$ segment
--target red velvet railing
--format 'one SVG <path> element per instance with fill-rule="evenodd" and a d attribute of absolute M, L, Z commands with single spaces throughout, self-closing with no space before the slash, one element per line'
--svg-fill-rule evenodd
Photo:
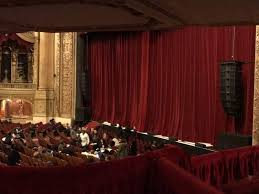
<path fill-rule="evenodd" d="M 169 193 L 176 194 L 199 193 L 200 194 L 221 193 L 211 187 L 210 184 L 221 190 L 225 190 L 228 194 L 235 190 L 241 193 L 249 189 L 253 191 L 248 193 L 254 193 L 258 192 L 258 187 L 259 179 L 250 180 L 236 184 L 241 179 L 243 179 L 249 175 L 258 175 L 259 160 L 259 147 L 248 147 L 230 150 L 194 157 L 190 160 L 186 154 L 177 146 L 169 145 L 162 149 L 146 153 L 136 157 L 129 157 L 124 159 L 107 162 L 91 164 L 83 167 L 69 167 L 38 168 L 16 167 L 0 167 L 0 173 L 1 193 L 8 194 L 72 194 L 134 194 L 165 194 Z M 246 189 L 241 185 L 250 185 Z M 191 175 L 188 171 L 192 172 L 195 176 Z"/>
<path fill-rule="evenodd" d="M 203 181 L 209 184 L 211 184 L 217 187 L 220 187 L 222 184 L 222 182 L 224 174 L 224 167 L 222 159 L 222 153 L 220 152 L 217 152 L 209 154 L 193 157 L 191 160 L 192 166 L 192 172 L 195 176 L 200 178 Z"/>
<path fill-rule="evenodd" d="M 176 194 L 185 194 L 190 193 L 209 194 L 214 194 L 218 193 L 211 187 L 202 182 L 180 167 L 175 163 L 185 164 L 182 160 L 186 159 L 185 153 L 175 146 L 167 146 L 166 148 L 150 153 L 135 157 L 129 157 L 124 159 L 107 162 L 91 164 L 84 167 L 63 168 L 59 167 L 47 168 L 4 167 L 0 169 L 0 173 L 1 193 L 8 194 L 67 194 L 152 194 L 158 194 L 167 189 L 165 193 Z M 160 159 L 169 154 L 170 153 L 169 159 Z"/>
<path fill-rule="evenodd" d="M 142 156 L 143 157 L 134 157 L 121 160 L 103 163 L 93 164 L 86 167 L 70 168 L 16 168 L 9 167 L 0 169 L 1 193 L 8 194 L 73 194 L 83 194 L 87 193 L 92 194 L 102 194 L 106 193 L 117 194 L 138 194 L 145 193 L 147 177 L 149 172 L 148 170 L 150 166 L 146 157 Z"/>
<path fill-rule="evenodd" d="M 254 175 L 259 176 L 259 161 L 258 163 L 259 159 L 259 146 L 254 146 L 253 148 L 252 163 L 253 163 L 252 172 Z"/>
<path fill-rule="evenodd" d="M 160 158 L 156 164 L 156 174 L 154 174 L 156 182 L 154 184 L 154 190 L 156 194 L 192 194 L 190 193 L 197 194 L 219 194 L 222 193 L 218 191 L 214 188 L 204 183 L 197 179 L 189 173 L 181 168 L 179 166 L 172 162 L 164 158 Z"/>
<path fill-rule="evenodd" d="M 223 185 L 232 184 L 237 182 L 243 179 L 245 179 L 249 176 L 259 176 L 259 147 L 253 146 L 255 147 L 249 146 L 251 147 L 244 147 L 236 149 L 226 150 L 205 155 L 197 156 L 192 157 L 191 159 L 192 173 L 197 177 L 205 182 L 215 186 L 220 189 L 221 189 Z"/>

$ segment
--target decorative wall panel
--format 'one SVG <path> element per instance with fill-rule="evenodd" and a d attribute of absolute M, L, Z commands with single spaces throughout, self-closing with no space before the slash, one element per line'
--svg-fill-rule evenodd
<path fill-rule="evenodd" d="M 73 106 L 74 98 L 73 100 L 74 88 L 74 82 L 75 56 L 74 51 L 75 47 L 74 45 L 75 43 L 74 38 L 75 34 L 71 32 L 67 33 L 56 33 L 55 38 L 55 84 L 54 88 L 55 92 L 55 117 L 71 118 L 73 111 Z"/>

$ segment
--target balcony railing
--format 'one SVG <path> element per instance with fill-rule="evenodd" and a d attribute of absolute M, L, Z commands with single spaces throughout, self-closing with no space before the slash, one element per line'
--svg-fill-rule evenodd
<path fill-rule="evenodd" d="M 30 83 L 0 83 L 0 88 L 6 88 L 21 89 L 36 89 L 37 85 L 36 87 L 36 84 Z"/>

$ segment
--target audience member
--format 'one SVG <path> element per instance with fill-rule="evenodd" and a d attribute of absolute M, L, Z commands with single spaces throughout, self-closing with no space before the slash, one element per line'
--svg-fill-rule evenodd
<path fill-rule="evenodd" d="M 82 130 L 80 134 L 81 144 L 82 147 L 85 148 L 89 145 L 90 141 L 89 135 L 87 134 L 85 130 Z"/>
<path fill-rule="evenodd" d="M 18 162 L 19 162 L 21 158 L 19 153 L 17 151 L 12 149 L 8 154 L 8 165 L 12 166 L 16 166 Z"/>
<path fill-rule="evenodd" d="M 54 119 L 51 119 L 49 123 L 45 124 L 41 123 L 36 124 L 14 125 L 14 127 L 9 130 L 0 130 L 2 142 L 0 142 L 0 150 L 7 155 L 7 164 L 12 166 L 19 165 L 28 165 L 37 166 L 42 164 L 43 166 L 48 165 L 48 166 L 59 165 L 71 165 L 73 160 L 77 165 L 85 159 L 89 161 L 88 156 L 93 157 L 97 160 L 106 161 L 125 157 L 128 155 L 137 155 L 137 147 L 136 137 L 128 132 L 128 134 L 120 133 L 122 135 L 118 137 L 118 133 L 111 132 L 101 126 L 89 128 L 81 128 L 77 126 L 69 126 L 67 123 L 65 127 L 60 123 L 56 123 Z M 152 150 L 162 146 L 158 142 L 150 142 L 144 150 Z M 82 154 L 87 155 L 86 159 Z M 12 125 L 12 123 L 6 123 L 8 124 Z M 27 158 L 28 160 L 23 160 Z"/>

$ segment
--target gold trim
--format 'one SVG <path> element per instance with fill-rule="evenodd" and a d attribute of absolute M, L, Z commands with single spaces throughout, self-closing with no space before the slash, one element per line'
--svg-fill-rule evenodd
<path fill-rule="evenodd" d="M 253 114 L 253 134 L 252 132 L 253 140 L 253 145 L 255 145 L 259 144 L 259 27 L 257 24 L 256 29 L 256 39 L 255 62 L 255 66 L 254 83 L 254 97 Z"/>
<path fill-rule="evenodd" d="M 34 32 L 27 32 L 23 33 L 16 33 L 16 35 L 25 41 L 32 43 L 35 43 L 35 36 Z"/>
<path fill-rule="evenodd" d="M 55 63 L 54 88 L 55 94 L 54 105 L 55 109 L 54 111 L 56 117 L 72 118 L 74 113 L 74 87 L 75 89 L 74 83 L 75 75 L 74 77 L 75 59 L 75 50 L 74 52 L 75 46 L 75 33 L 69 32 L 65 33 L 55 33 Z"/>

